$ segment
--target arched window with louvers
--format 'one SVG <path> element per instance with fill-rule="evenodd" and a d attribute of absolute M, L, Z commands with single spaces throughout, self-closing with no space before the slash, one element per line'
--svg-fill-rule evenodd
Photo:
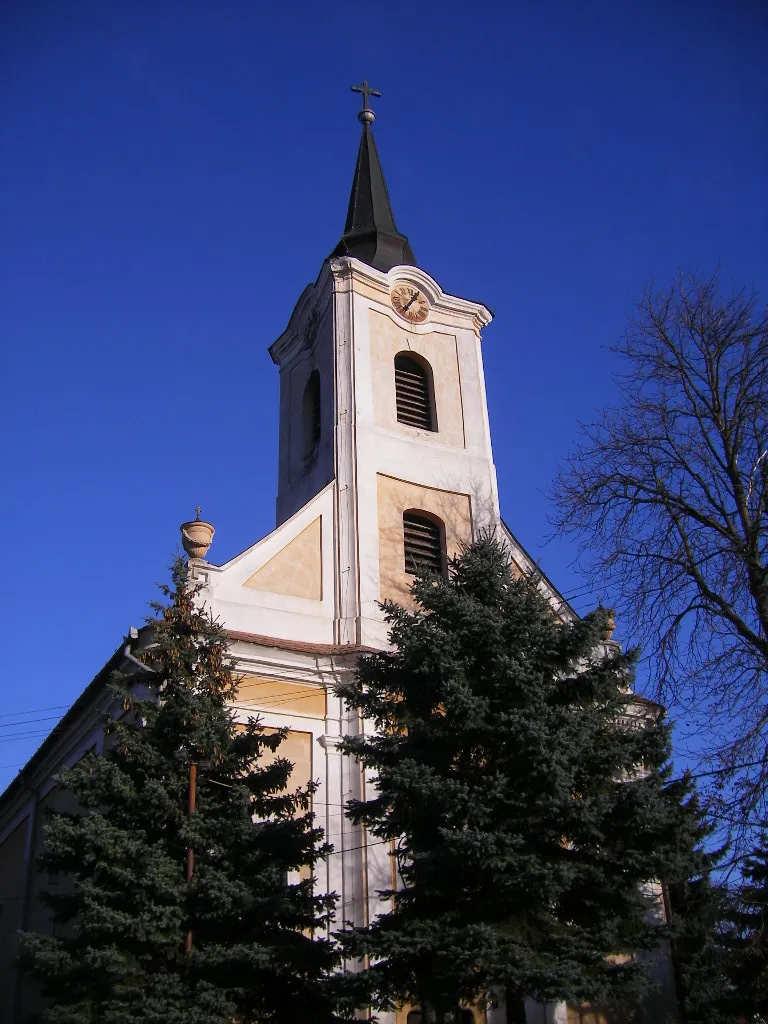
<path fill-rule="evenodd" d="M 411 352 L 402 352 L 395 355 L 394 363 L 397 421 L 424 430 L 437 431 L 435 408 L 432 369 L 425 360 Z"/>
<path fill-rule="evenodd" d="M 306 383 L 302 399 L 302 443 L 304 460 L 312 459 L 316 453 L 320 441 L 322 425 L 321 420 L 321 401 L 320 378 L 319 372 L 315 369 L 311 372 Z"/>
<path fill-rule="evenodd" d="M 444 576 L 446 571 L 445 529 L 441 520 L 421 510 L 410 509 L 403 513 L 404 569 L 407 574 L 414 575 L 425 569 L 430 569 Z"/>

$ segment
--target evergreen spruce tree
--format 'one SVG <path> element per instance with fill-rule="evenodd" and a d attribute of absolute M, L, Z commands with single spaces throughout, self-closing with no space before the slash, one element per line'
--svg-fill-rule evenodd
<path fill-rule="evenodd" d="M 635 998 L 645 987 L 640 952 L 657 948 L 663 936 L 657 880 L 685 879 L 700 869 L 695 851 L 698 820 L 687 783 L 669 783 L 669 732 L 655 704 L 633 720 L 629 691 L 635 657 L 609 643 L 609 614 L 602 608 L 580 620 L 562 621 L 540 592 L 535 578 L 515 578 L 505 551 L 492 537 L 484 536 L 451 562 L 447 580 L 426 571 L 413 585 L 416 610 L 385 604 L 393 649 L 362 658 L 357 678 L 341 687 L 342 695 L 376 730 L 346 739 L 343 747 L 376 777 L 377 794 L 348 805 L 349 817 L 392 846 L 402 886 L 384 893 L 390 908 L 368 926 L 345 934 L 349 954 L 368 954 L 371 964 L 364 976 L 375 1006 L 407 1001 L 422 1006 L 434 1021 L 461 1020 L 460 1007 L 498 987 L 505 988 L 509 1021 L 524 1021 L 523 998 L 599 1002 Z"/>
<path fill-rule="evenodd" d="M 742 1018 L 749 1020 L 768 1020 L 768 835 L 763 834 L 761 841 L 745 863 L 743 871 L 743 885 L 738 899 L 730 945 L 730 972 L 736 995 L 734 1006 Z"/>
<path fill-rule="evenodd" d="M 122 676 L 112 684 L 123 715 L 105 720 L 106 738 L 103 756 L 88 755 L 61 776 L 61 785 L 73 794 L 81 810 L 49 817 L 39 870 L 63 876 L 61 890 L 45 895 L 56 923 L 56 934 L 25 934 L 21 961 L 42 982 L 50 1004 L 40 1018 L 47 1024 L 238 1024 L 335 1021 L 330 976 L 338 961 L 335 947 L 324 935 L 334 898 L 316 894 L 311 869 L 327 852 L 309 809 L 311 790 L 291 794 L 286 788 L 293 765 L 279 755 L 267 764 L 260 755 L 278 750 L 283 734 L 267 733 L 255 722 L 237 727 L 227 706 L 238 689 L 222 629 L 198 608 L 183 560 L 175 563 L 165 605 L 156 605 L 155 644 L 148 655 L 149 683 L 142 692 Z M 189 814 L 189 790 L 193 762 L 197 771 L 196 809 Z M 194 870 L 187 881 L 188 850 L 193 850 Z"/>
<path fill-rule="evenodd" d="M 675 881 L 667 886 L 672 953 L 681 1024 L 736 1024 L 737 1016 L 734 1010 L 735 990 L 729 972 L 729 939 L 733 916 L 733 895 L 724 882 L 714 883 L 712 874 L 722 859 L 724 849 L 701 855 L 701 871 L 697 876 Z M 702 816 L 698 839 L 700 843 L 707 839 L 712 831 Z M 691 810 L 695 810 L 696 804 L 693 800 Z"/>

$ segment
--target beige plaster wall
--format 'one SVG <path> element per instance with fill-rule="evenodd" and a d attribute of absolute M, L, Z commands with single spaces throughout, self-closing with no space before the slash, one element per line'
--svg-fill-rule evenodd
<path fill-rule="evenodd" d="M 236 698 L 238 703 L 247 703 L 253 706 L 254 712 L 263 711 L 268 712 L 272 711 L 309 715 L 316 718 L 324 718 L 326 714 L 326 695 L 324 690 L 317 687 L 309 687 L 305 684 L 257 677 L 250 675 L 241 676 Z"/>
<path fill-rule="evenodd" d="M 287 788 L 287 792 L 294 793 L 301 789 L 305 790 L 313 778 L 312 761 L 312 734 L 307 732 L 291 730 L 286 735 L 283 741 L 275 752 L 265 750 L 262 756 L 262 764 L 267 765 L 280 756 L 289 760 L 293 765 L 293 769 L 289 778 Z M 309 865 L 303 865 L 299 870 L 298 874 L 301 879 L 307 879 L 312 877 L 312 872 Z M 273 733 L 278 730 L 270 728 L 265 728 L 265 733 Z M 304 934 L 311 935 L 311 931 Z"/>
<path fill-rule="evenodd" d="M 377 479 L 379 540 L 380 600 L 394 600 L 407 607 L 412 606 L 410 588 L 413 578 L 404 569 L 403 514 L 408 509 L 425 510 L 444 522 L 447 554 L 449 558 L 455 555 L 463 543 L 470 543 L 473 537 L 470 495 L 433 488 L 378 474 Z"/>
<path fill-rule="evenodd" d="M 322 597 L 322 550 L 321 517 L 318 517 L 298 535 L 284 548 L 276 554 L 250 577 L 243 585 L 253 589 L 321 601 Z"/>
<path fill-rule="evenodd" d="M 434 332 L 426 334 L 411 333 L 378 310 L 370 310 L 371 380 L 375 423 L 380 426 L 397 429 L 420 437 L 431 436 L 442 443 L 465 448 L 464 424 L 456 337 L 449 333 Z M 394 356 L 403 351 L 411 351 L 419 355 L 429 363 L 432 369 L 437 423 L 437 432 L 427 432 L 397 422 L 394 374 Z"/>
<path fill-rule="evenodd" d="M 286 734 L 285 738 L 275 752 L 265 750 L 262 756 L 261 763 L 267 765 L 278 758 L 285 758 L 293 763 L 294 767 L 288 783 L 288 791 L 293 793 L 300 789 L 305 789 L 312 779 L 312 733 L 291 730 Z M 268 734 L 274 734 L 277 730 L 265 727 L 264 732 Z"/>
<path fill-rule="evenodd" d="M 378 282 L 374 283 L 370 282 L 367 278 L 359 274 L 353 272 L 352 277 L 353 287 L 355 295 L 363 296 L 376 302 L 388 301 L 388 291 Z"/>
<path fill-rule="evenodd" d="M 406 1005 L 397 1009 L 395 1016 L 396 1024 L 407 1024 L 408 1013 L 415 1008 L 409 1004 Z M 486 1024 L 487 1020 L 487 1014 L 485 1010 L 475 1006 L 470 1007 L 474 1020 L 474 1024 Z"/>

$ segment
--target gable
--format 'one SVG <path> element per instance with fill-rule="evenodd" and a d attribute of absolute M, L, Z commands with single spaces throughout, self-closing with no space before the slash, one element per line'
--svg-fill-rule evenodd
<path fill-rule="evenodd" d="M 322 560 L 321 517 L 318 517 L 247 579 L 242 585 L 248 588 L 318 601 L 322 601 Z"/>

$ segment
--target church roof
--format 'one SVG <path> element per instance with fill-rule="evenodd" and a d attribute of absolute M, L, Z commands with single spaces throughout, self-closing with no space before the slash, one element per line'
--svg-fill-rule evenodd
<path fill-rule="evenodd" d="M 363 127 L 344 232 L 331 257 L 352 256 L 380 271 L 386 272 L 398 264 L 417 265 L 408 239 L 396 227 L 388 192 L 371 128 L 374 113 L 366 108 L 360 117 Z"/>

